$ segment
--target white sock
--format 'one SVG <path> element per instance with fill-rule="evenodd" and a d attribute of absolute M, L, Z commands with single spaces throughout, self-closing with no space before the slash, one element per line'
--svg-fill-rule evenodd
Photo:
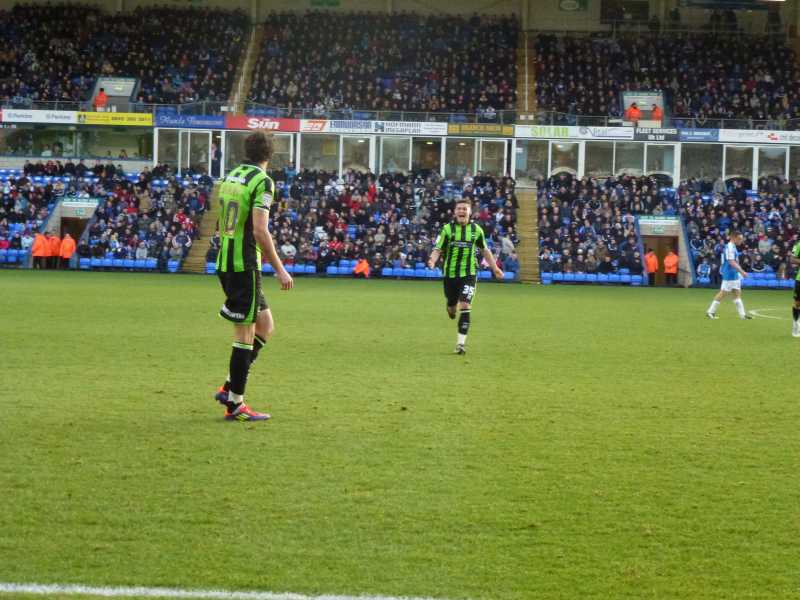
<path fill-rule="evenodd" d="M 239 394 L 235 394 L 229 390 L 228 394 L 228 398 L 229 402 L 239 405 L 243 404 L 243 400 L 244 396 Z"/>
<path fill-rule="evenodd" d="M 719 301 L 713 300 L 708 310 L 708 313 L 713 314 L 715 314 L 717 309 L 719 305 Z"/>
<path fill-rule="evenodd" d="M 466 341 L 467 335 L 468 334 L 464 334 L 458 333 L 457 336 L 457 344 L 460 345 L 464 345 Z"/>
<path fill-rule="evenodd" d="M 740 318 L 745 318 L 746 314 L 744 306 L 742 300 L 739 298 L 734 300 L 735 305 Z"/>

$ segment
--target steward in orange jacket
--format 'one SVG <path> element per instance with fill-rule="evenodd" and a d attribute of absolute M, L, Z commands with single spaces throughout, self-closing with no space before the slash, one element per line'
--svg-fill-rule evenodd
<path fill-rule="evenodd" d="M 659 264 L 658 257 L 652 249 L 648 249 L 648 251 L 645 255 L 645 265 L 650 285 L 655 285 L 655 275 L 659 268 Z"/>
<path fill-rule="evenodd" d="M 58 235 L 55 234 L 48 238 L 48 246 L 49 250 L 48 254 L 49 258 L 49 264 L 50 268 L 58 268 L 59 264 L 59 257 L 61 244 L 61 240 Z"/>
<path fill-rule="evenodd" d="M 46 261 L 49 251 L 48 242 L 45 236 L 41 233 L 36 233 L 31 249 L 31 251 L 33 258 L 33 264 L 34 268 L 42 269 L 46 267 Z"/>
<path fill-rule="evenodd" d="M 61 260 L 61 268 L 68 268 L 70 258 L 74 254 L 76 247 L 76 242 L 67 232 L 61 242 L 59 255 Z"/>
<path fill-rule="evenodd" d="M 370 278 L 370 268 L 369 264 L 367 260 L 363 258 L 359 259 L 353 272 L 354 277 Z"/>
<path fill-rule="evenodd" d="M 666 256 L 664 258 L 664 269 L 666 277 L 666 283 L 669 285 L 673 285 L 677 284 L 677 275 L 678 271 L 679 257 L 670 249 Z"/>

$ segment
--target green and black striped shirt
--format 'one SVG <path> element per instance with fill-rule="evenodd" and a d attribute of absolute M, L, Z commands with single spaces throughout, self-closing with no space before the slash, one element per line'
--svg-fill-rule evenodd
<path fill-rule="evenodd" d="M 220 250 L 218 254 L 216 267 L 218 271 L 239 272 L 249 270 L 257 270 L 261 268 L 261 253 L 253 234 L 252 212 L 256 209 L 269 210 L 275 194 L 275 185 L 272 179 L 258 166 L 242 164 L 229 173 L 222 182 L 219 193 L 220 203 L 219 225 L 220 229 Z"/>
<path fill-rule="evenodd" d="M 441 251 L 444 258 L 443 273 L 445 278 L 456 278 L 476 275 L 478 268 L 478 263 L 476 257 L 476 247 L 482 250 L 486 247 L 484 232 L 480 226 L 474 223 L 462 225 L 454 221 L 445 225 L 437 238 L 435 247 Z"/>

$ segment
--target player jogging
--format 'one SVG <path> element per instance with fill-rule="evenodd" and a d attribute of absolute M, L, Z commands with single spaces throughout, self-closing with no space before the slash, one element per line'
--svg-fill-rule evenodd
<path fill-rule="evenodd" d="M 720 290 L 715 296 L 706 314 L 709 319 L 718 319 L 716 312 L 720 302 L 726 293 L 733 293 L 735 306 L 741 319 L 752 319 L 751 315 L 747 315 L 741 298 L 741 279 L 747 277 L 747 273 L 742 269 L 738 261 L 739 253 L 738 246 L 743 242 L 743 236 L 741 232 L 735 231 L 730 234 L 730 240 L 726 245 L 722 255 L 720 271 L 722 278 L 722 282 Z"/>
<path fill-rule="evenodd" d="M 261 290 L 261 253 L 263 252 L 275 270 L 282 290 L 293 288 L 293 279 L 287 272 L 276 252 L 273 240 L 268 229 L 270 205 L 274 198 L 275 184 L 265 171 L 273 152 L 272 138 L 261 131 L 250 134 L 245 140 L 245 155 L 248 163 L 239 165 L 224 178 L 219 191 L 221 210 L 219 217 L 220 245 L 216 266 L 219 279 L 226 298 L 218 314 L 234 324 L 234 340 L 230 359 L 228 379 L 214 397 L 226 407 L 225 419 L 244 421 L 267 420 L 270 415 L 251 410 L 244 402 L 245 388 L 250 367 L 274 330 L 274 321 Z"/>
<path fill-rule="evenodd" d="M 443 271 L 447 313 L 451 319 L 455 319 L 457 308 L 459 312 L 457 342 L 455 354 L 465 354 L 466 339 L 470 324 L 471 304 L 476 290 L 477 272 L 476 247 L 480 249 L 485 260 L 490 266 L 495 277 L 502 280 L 504 273 L 498 266 L 491 251 L 487 246 L 483 230 L 479 225 L 470 222 L 471 204 L 468 199 L 459 199 L 455 207 L 455 220 L 445 225 L 439 234 L 427 265 L 433 270 L 440 256 L 444 256 Z"/>
<path fill-rule="evenodd" d="M 800 242 L 796 242 L 792 249 L 792 253 L 790 257 L 791 264 L 798 268 L 798 271 L 795 277 L 794 292 L 794 304 L 792 310 L 793 320 L 792 333 L 793 337 L 800 337 Z"/>

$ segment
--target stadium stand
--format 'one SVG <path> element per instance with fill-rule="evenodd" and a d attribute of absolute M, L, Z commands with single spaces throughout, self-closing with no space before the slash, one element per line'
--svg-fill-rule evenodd
<path fill-rule="evenodd" d="M 797 206 L 798 182 L 783 182 L 778 188 L 766 182 L 758 193 L 745 191 L 741 186 L 734 186 L 723 194 L 703 194 L 686 189 L 681 190 L 680 213 L 687 227 L 689 245 L 696 271 L 697 284 L 718 286 L 720 282 L 720 259 L 726 240 L 726 233 L 731 230 L 741 230 L 745 238 L 739 263 L 751 276 L 743 281 L 743 286 L 780 287 L 792 287 L 796 268 L 792 266 L 789 257 L 800 226 L 800 212 Z"/>
<path fill-rule="evenodd" d="M 696 124 L 701 127 L 720 127 L 719 119 L 733 119 L 741 122 L 725 121 L 728 128 L 751 127 L 753 121 L 771 120 L 776 129 L 788 129 L 787 121 L 800 118 L 800 96 L 797 91 L 800 75 L 793 51 L 781 38 L 723 34 L 706 34 L 647 36 L 610 36 L 572 37 L 542 34 L 537 36 L 535 45 L 537 58 L 536 87 L 537 101 L 539 109 L 562 113 L 557 119 L 565 123 L 570 121 L 569 115 L 596 115 L 621 117 L 625 108 L 618 103 L 622 90 L 658 90 L 663 91 L 676 126 Z"/>
<path fill-rule="evenodd" d="M 89 99 L 97 75 L 138 77 L 141 82 L 138 101 L 148 103 L 183 103 L 201 100 L 225 100 L 232 86 L 235 69 L 245 45 L 248 28 L 247 16 L 242 11 L 225 11 L 206 8 L 139 8 L 127 13 L 105 13 L 94 7 L 69 4 L 61 5 L 15 5 L 10 11 L 0 13 L 0 31 L 6 44 L 0 53 L 0 101 L 5 106 L 25 107 L 36 101 L 56 101 L 81 102 Z"/>
<path fill-rule="evenodd" d="M 274 14 L 269 17 L 262 51 L 255 68 L 249 100 L 274 107 L 312 109 L 318 117 L 333 109 L 352 109 L 354 118 L 370 118 L 370 111 L 416 111 L 481 113 L 489 120 L 494 110 L 516 110 L 516 55 L 519 22 L 511 18 L 477 17 L 468 18 L 451 16 L 402 14 L 384 15 L 360 13 L 334 14 L 327 12 L 312 12 L 305 14 Z"/>
<path fill-rule="evenodd" d="M 418 278 L 441 277 L 441 271 L 425 269 L 436 233 L 450 219 L 456 197 L 473 197 L 476 208 L 474 220 L 483 227 L 489 244 L 507 272 L 507 280 L 514 280 L 519 267 L 515 249 L 518 239 L 515 231 L 517 206 L 513 180 L 479 175 L 460 188 L 430 175 L 426 180 L 421 175 L 383 174 L 375 180 L 374 175 L 348 171 L 341 177 L 334 173 L 303 171 L 290 182 L 283 180 L 283 172 L 272 173 L 282 193 L 272 209 L 271 230 L 281 257 L 291 272 L 335 276 L 352 275 L 359 260 L 367 260 L 372 276 Z M 219 242 L 216 236 L 210 242 L 207 271 L 213 274 Z M 479 275 L 483 279 L 492 278 L 487 269 Z M 264 272 L 271 272 L 271 267 L 265 263 Z"/>
<path fill-rule="evenodd" d="M 598 180 L 586 178 L 579 180 L 566 174 L 562 174 L 540 184 L 538 201 L 540 254 L 539 260 L 542 282 L 618 283 L 639 285 L 643 283 L 642 243 L 635 224 L 638 215 L 664 211 L 664 199 L 654 178 L 623 176 Z"/>
<path fill-rule="evenodd" d="M 0 203 L 0 266 L 17 266 L 24 265 L 28 259 L 35 234 L 41 232 L 58 198 L 59 193 L 63 193 L 63 184 L 57 181 L 55 185 L 41 178 L 37 180 L 25 177 L 21 171 L 0 169 L 0 192 L 2 196 Z"/>

